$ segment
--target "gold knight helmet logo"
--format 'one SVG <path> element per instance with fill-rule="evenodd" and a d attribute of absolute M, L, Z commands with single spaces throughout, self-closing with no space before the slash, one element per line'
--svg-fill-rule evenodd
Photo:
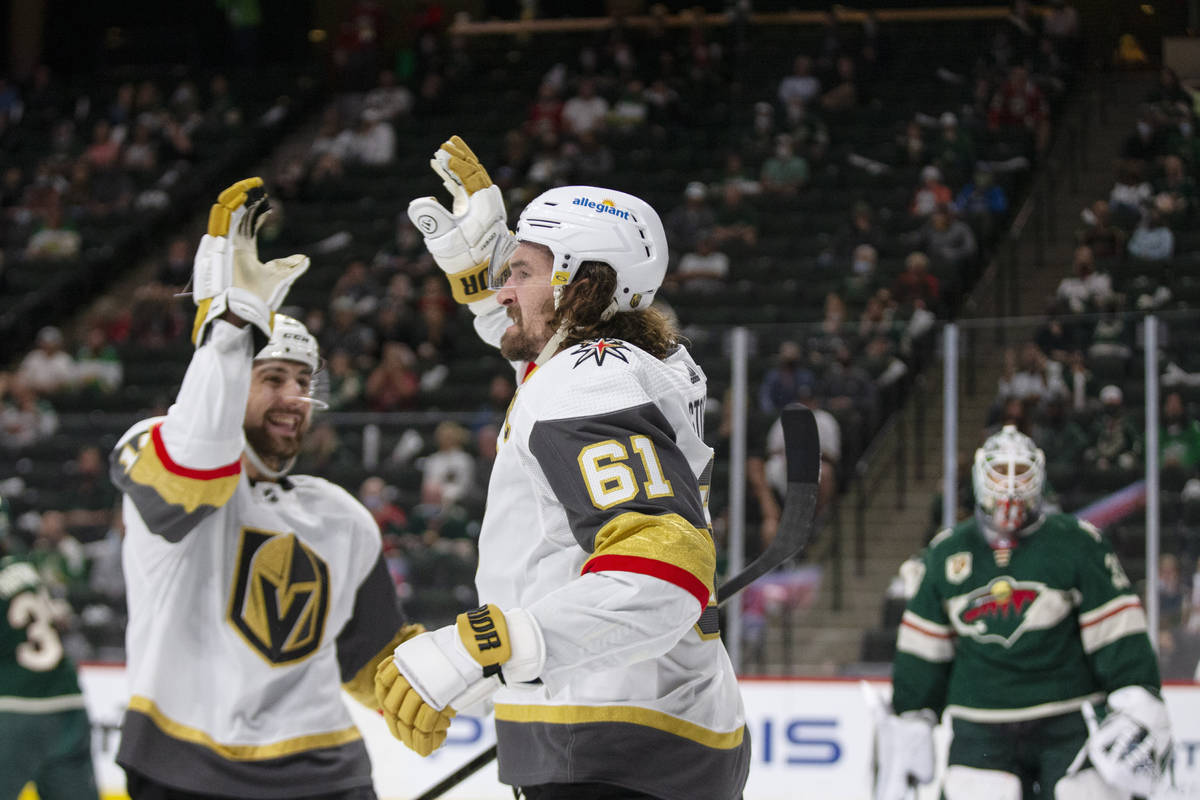
<path fill-rule="evenodd" d="M 329 602 L 329 569 L 320 557 L 292 533 L 282 534 L 243 528 L 236 567 L 237 571 L 229 606 L 229 620 L 242 636 L 264 659 L 273 664 L 283 664 L 303 659 L 315 651 L 321 643 Z"/>

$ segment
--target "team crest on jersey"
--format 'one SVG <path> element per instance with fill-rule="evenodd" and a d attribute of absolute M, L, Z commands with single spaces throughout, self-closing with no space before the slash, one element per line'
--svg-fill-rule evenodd
<path fill-rule="evenodd" d="M 606 358 L 610 356 L 628 364 L 628 357 L 626 353 L 629 346 L 619 340 L 599 338 L 595 340 L 583 343 L 569 353 L 577 357 L 573 367 L 577 367 L 590 359 L 594 360 L 598 366 L 602 366 Z"/>
<path fill-rule="evenodd" d="M 972 553 L 964 551 L 952 555 L 947 558 L 945 564 L 947 581 L 953 584 L 961 584 L 971 574 L 972 568 Z"/>
<path fill-rule="evenodd" d="M 1010 646 L 1028 629 L 1048 627 L 1061 619 L 1061 616 L 1044 583 L 1019 581 L 1007 576 L 1002 576 L 960 598 L 955 598 L 956 628 L 978 641 L 996 643 Z M 1039 598 L 1048 601 L 1038 605 Z"/>
<path fill-rule="evenodd" d="M 244 638 L 264 659 L 273 664 L 284 664 L 303 659 L 316 651 L 322 639 L 329 603 L 329 570 L 324 561 L 293 533 L 284 534 L 244 528 L 241 535 L 233 590 L 229 607 L 229 620 Z"/>

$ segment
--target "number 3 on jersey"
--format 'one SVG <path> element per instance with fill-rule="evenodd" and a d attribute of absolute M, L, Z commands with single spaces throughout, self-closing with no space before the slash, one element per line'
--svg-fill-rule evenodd
<path fill-rule="evenodd" d="M 60 637 L 53 624 L 55 615 L 53 602 L 44 588 L 37 591 L 26 591 L 15 596 L 9 603 L 7 619 L 10 626 L 15 630 L 25 629 L 26 640 L 15 647 L 16 660 L 19 666 L 34 672 L 44 672 L 56 667 L 61 660 L 64 652 Z"/>
<path fill-rule="evenodd" d="M 671 482 L 665 478 L 654 444 L 648 436 L 638 434 L 629 437 L 629 448 L 615 438 L 584 446 L 579 453 L 578 463 L 592 502 L 599 509 L 607 509 L 635 498 L 644 489 L 646 497 L 651 499 L 673 496 Z M 639 482 L 639 477 L 631 464 L 639 464 L 645 480 Z M 629 449 L 633 450 L 639 458 L 631 461 Z"/>

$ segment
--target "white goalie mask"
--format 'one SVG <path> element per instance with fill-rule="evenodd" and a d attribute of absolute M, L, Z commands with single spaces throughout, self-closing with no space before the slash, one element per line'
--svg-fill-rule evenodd
<path fill-rule="evenodd" d="M 614 311 L 631 311 L 649 307 L 665 275 L 668 261 L 668 247 L 662 222 L 653 208 L 642 199 L 620 191 L 588 186 L 566 186 L 548 190 L 529 203 L 522 212 L 518 222 L 514 241 L 535 243 L 548 247 L 553 255 L 551 283 L 557 289 L 573 281 L 582 262 L 597 261 L 609 265 L 617 275 L 613 299 Z M 500 288 L 507 276 L 499 270 L 489 281 L 494 288 Z M 494 258 L 491 263 L 503 265 L 508 257 Z"/>
<path fill-rule="evenodd" d="M 1020 531 L 1035 521 L 1041 508 L 1045 478 L 1045 455 L 1029 437 L 1021 433 L 1012 425 L 1005 425 L 1001 431 L 989 437 L 976 452 L 972 472 L 977 517 L 990 544 L 994 547 L 1013 547 Z"/>

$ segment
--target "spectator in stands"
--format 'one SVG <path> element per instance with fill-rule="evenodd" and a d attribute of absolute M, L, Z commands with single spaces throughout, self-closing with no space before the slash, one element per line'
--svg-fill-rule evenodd
<path fill-rule="evenodd" d="M 604 132 L 610 108 L 608 101 L 598 93 L 595 81 L 591 79 L 584 79 L 579 82 L 577 93 L 564 103 L 562 109 L 562 130 L 567 136 L 576 138 L 585 133 L 600 134 Z"/>
<path fill-rule="evenodd" d="M 1166 225 L 1162 208 L 1156 203 L 1145 215 L 1142 221 L 1132 234 L 1127 245 L 1127 250 L 1130 257 L 1144 261 L 1159 262 L 1170 260 L 1174 256 L 1175 242 L 1173 231 Z"/>
<path fill-rule="evenodd" d="M 363 106 L 370 109 L 376 109 L 385 121 L 392 123 L 410 114 L 413 108 L 414 98 L 410 89 L 397 83 L 396 73 L 391 68 L 379 71 L 376 86 L 366 93 Z"/>
<path fill-rule="evenodd" d="M 877 421 L 878 403 L 878 391 L 870 375 L 854 361 L 852 350 L 845 341 L 837 341 L 833 348 L 833 358 L 825 367 L 820 377 L 816 396 L 823 398 L 825 407 L 840 418 L 844 427 L 849 427 L 858 435 L 873 429 Z"/>
<path fill-rule="evenodd" d="M 712 233 L 718 246 L 752 247 L 757 243 L 760 221 L 757 211 L 746 199 L 738 185 L 726 184 L 722 187 L 721 202 L 714 211 L 715 217 L 715 224 L 712 229 Z"/>
<path fill-rule="evenodd" d="M 468 431 L 459 424 L 449 421 L 443 421 L 434 429 L 435 452 L 425 457 L 421 462 L 422 476 L 422 497 L 434 491 L 445 504 L 460 503 L 468 497 L 474 485 L 474 460 L 465 450 L 469 435 Z"/>
<path fill-rule="evenodd" d="M 871 244 L 861 244 L 854 248 L 850 261 L 850 269 L 846 271 L 841 284 L 841 296 L 848 304 L 856 306 L 861 305 L 876 289 L 878 258 L 878 251 Z"/>
<path fill-rule="evenodd" d="M 1110 384 L 1102 388 L 1099 396 L 1101 407 L 1088 432 L 1088 445 L 1083 455 L 1085 463 L 1093 469 L 1104 472 L 1117 469 L 1128 471 L 1138 468 L 1141 463 L 1144 442 L 1137 428 L 1129 417 L 1123 405 L 1123 392 L 1118 386 Z"/>
<path fill-rule="evenodd" d="M 416 351 L 422 363 L 428 367 L 445 369 L 445 362 L 453 360 L 457 341 L 457 327 L 449 323 L 454 318 L 449 315 L 443 305 L 436 303 L 425 303 L 420 305 L 415 334 L 417 345 Z"/>
<path fill-rule="evenodd" d="M 78 387 L 82 389 L 110 393 L 120 387 L 123 375 L 123 368 L 116 348 L 108 341 L 104 328 L 99 325 L 92 325 L 86 332 L 84 342 L 77 351 L 75 357 L 75 380 Z"/>
<path fill-rule="evenodd" d="M 1197 198 L 1197 188 L 1195 180 L 1188 173 L 1183 158 L 1173 154 L 1162 158 L 1162 175 L 1152 183 L 1155 207 L 1160 209 L 1168 225 L 1175 230 L 1191 223 L 1195 217 Z"/>
<path fill-rule="evenodd" d="M 839 467 L 842 456 L 842 434 L 841 425 L 834 414 L 818 406 L 810 399 L 804 402 L 812 411 L 816 422 L 820 449 L 821 465 L 818 489 L 817 508 L 826 509 L 836 496 L 839 478 Z M 776 498 L 784 498 L 787 486 L 787 475 L 783 433 L 780 418 L 777 413 L 766 435 L 764 474 L 767 483 L 774 491 Z M 769 523 L 770 537 L 764 536 L 768 545 L 773 535 L 779 518 L 768 520 L 771 509 L 764 509 L 764 523 Z"/>
<path fill-rule="evenodd" d="M 672 249 L 677 252 L 685 252 L 695 249 L 702 236 L 707 235 L 716 224 L 716 216 L 707 201 L 707 189 L 701 181 L 691 181 L 685 187 L 683 204 L 677 206 L 666 216 L 665 227 Z"/>
<path fill-rule="evenodd" d="M 190 322 L 184 315 L 180 304 L 175 296 L 177 288 L 164 286 L 157 283 L 139 285 L 133 293 L 129 340 L 144 346 L 158 348 L 176 341 L 190 326 Z"/>
<path fill-rule="evenodd" d="M 901 306 L 906 306 L 919 301 L 925 309 L 937 309 L 940 302 L 940 285 L 937 277 L 929 272 L 930 261 L 928 256 L 920 251 L 913 251 L 906 256 L 904 271 L 897 276 L 892 287 L 892 295 L 896 303 Z"/>
<path fill-rule="evenodd" d="M 975 167 L 973 179 L 965 184 L 955 199 L 954 208 L 959 217 L 968 223 L 981 239 L 987 242 L 991 242 L 998 229 L 998 225 L 1008 211 L 1008 197 L 1003 187 L 996 183 L 992 168 L 986 164 L 980 163 Z"/>
<path fill-rule="evenodd" d="M 1146 94 L 1146 103 L 1173 105 L 1179 104 L 1192 105 L 1192 98 L 1188 91 L 1184 88 L 1176 71 L 1168 66 L 1164 66 L 1159 70 L 1156 83 Z"/>
<path fill-rule="evenodd" d="M 1050 6 L 1043 19 L 1043 33 L 1067 64 L 1074 64 L 1077 60 L 1081 33 L 1080 17 L 1077 9 L 1063 0 L 1050 0 Z"/>
<path fill-rule="evenodd" d="M 943 181 L 943 177 L 939 168 L 933 165 L 927 165 L 920 172 L 920 183 L 914 192 L 909 209 L 910 216 L 922 220 L 928 218 L 940 205 L 947 205 L 953 202 L 953 196 L 951 190 Z"/>
<path fill-rule="evenodd" d="M 559 96 L 559 92 L 555 85 L 549 82 L 544 82 L 538 87 L 536 99 L 529 109 L 525 126 L 525 130 L 530 136 L 538 137 L 547 132 L 557 135 L 562 130 L 563 124 L 562 118 L 564 106 Z"/>
<path fill-rule="evenodd" d="M 759 388 L 758 404 L 761 411 L 772 417 L 779 414 L 783 408 L 792 403 L 811 398 L 817 385 L 817 376 L 803 359 L 803 350 L 798 342 L 786 340 L 780 343 L 777 358 L 777 363 L 767 371 Z"/>
<path fill-rule="evenodd" d="M 22 359 L 17 376 L 20 381 L 34 391 L 43 394 L 56 394 L 74 388 L 76 380 L 76 364 L 71 355 L 65 351 L 63 334 L 56 326 L 45 326 L 38 333 L 35 347 Z"/>
<path fill-rule="evenodd" d="M 1127 236 L 1126 232 L 1114 225 L 1108 202 L 1102 199 L 1093 202 L 1090 207 L 1081 212 L 1083 227 L 1076 231 L 1076 243 L 1090 248 L 1095 259 L 1107 261 L 1124 257 Z"/>
<path fill-rule="evenodd" d="M 1016 397 L 1024 401 L 1043 403 L 1056 396 L 1066 396 L 1068 392 L 1063 376 L 1063 365 L 1047 357 L 1032 339 L 1022 343 L 1018 356 L 1010 347 L 1005 353 L 1004 371 L 1000 380 L 998 395 L 1005 397 Z"/>
<path fill-rule="evenodd" d="M 1114 224 L 1123 230 L 1131 230 L 1140 222 L 1144 209 L 1152 198 L 1153 190 L 1151 185 L 1144 177 L 1144 167 L 1141 163 L 1128 159 L 1121 159 L 1117 166 L 1115 182 L 1110 192 L 1108 201 Z"/>
<path fill-rule="evenodd" d="M 895 307 L 888 289 L 880 289 L 874 293 L 866 300 L 858 320 L 856 332 L 854 340 L 856 349 L 864 345 L 868 341 L 878 336 L 890 338 L 896 334 L 897 324 L 894 318 Z"/>
<path fill-rule="evenodd" d="M 929 256 L 932 266 L 942 274 L 956 277 L 968 273 L 975 263 L 978 253 L 978 244 L 974 233 L 969 226 L 955 215 L 949 206 L 939 205 L 926 222 L 909 240 Z"/>
<path fill-rule="evenodd" d="M 855 248 L 864 244 L 872 246 L 877 252 L 889 241 L 886 233 L 876 219 L 876 215 L 870 204 L 864 201 L 859 201 L 852 204 L 849 222 L 840 228 L 834 236 L 829 247 L 818 259 L 826 267 L 851 258 Z"/>
<path fill-rule="evenodd" d="M 193 266 L 193 254 L 194 247 L 189 237 L 180 235 L 172 238 L 169 243 L 165 257 L 159 266 L 156 275 L 157 282 L 167 287 L 173 287 L 180 291 L 186 286 L 190 279 Z"/>
<path fill-rule="evenodd" d="M 717 248 L 715 235 L 710 232 L 700 237 L 695 250 L 684 253 L 670 278 L 670 284 L 683 290 L 707 294 L 718 293 L 728 286 L 730 266 L 729 256 Z"/>
<path fill-rule="evenodd" d="M 778 89 L 778 97 L 786 115 L 790 117 L 792 108 L 807 106 L 821 94 L 822 87 L 820 81 L 813 73 L 813 62 L 810 56 L 801 54 L 794 59 L 792 73 L 781 80 Z"/>
<path fill-rule="evenodd" d="M 359 487 L 358 498 L 370 513 L 384 536 L 400 534 L 408 527 L 408 516 L 402 508 L 395 503 L 396 491 L 393 487 L 388 486 L 382 477 L 372 476 L 365 479 Z"/>
<path fill-rule="evenodd" d="M 1080 460 L 1087 445 L 1086 433 L 1070 412 L 1071 404 L 1069 397 L 1063 394 L 1052 394 L 1035 415 L 1032 437 L 1046 455 L 1049 482 L 1061 492 L 1071 488 L 1077 479 Z"/>
<path fill-rule="evenodd" d="M 1188 415 L 1182 394 L 1178 391 L 1168 391 L 1163 400 L 1159 439 L 1161 458 L 1161 464 L 1164 469 L 1178 469 L 1188 473 L 1194 472 L 1200 465 L 1200 421 Z"/>
<path fill-rule="evenodd" d="M 1122 159 L 1139 162 L 1146 166 L 1166 154 L 1166 132 L 1161 113 L 1153 108 L 1144 108 L 1139 114 L 1134 131 L 1127 136 L 1121 148 L 1120 154 Z"/>
<path fill-rule="evenodd" d="M 416 370 L 418 358 L 407 344 L 400 342 L 384 342 L 378 365 L 372 370 L 366 381 L 365 396 L 369 410 L 375 411 L 401 411 L 415 409 L 418 405 L 420 390 L 420 376 Z"/>
<path fill-rule="evenodd" d="M 42 219 L 42 224 L 25 245 L 25 257 L 34 261 L 39 259 L 61 261 L 75 258 L 79 255 L 82 243 L 80 233 L 65 219 L 62 207 L 57 203 L 46 209 Z"/>
<path fill-rule="evenodd" d="M 66 516 L 62 512 L 52 510 L 41 513 L 32 549 L 32 560 L 52 593 L 61 598 L 86 587 L 87 564 L 85 552 L 80 542 L 68 532 Z"/>
<path fill-rule="evenodd" d="M 0 373 L 0 444 L 9 449 L 26 448 L 43 438 L 50 436 L 57 430 L 58 424 L 57 414 L 49 403 L 39 397 L 37 393 L 20 378 L 9 373 Z"/>
<path fill-rule="evenodd" d="M 941 114 L 938 121 L 938 134 L 929 145 L 928 150 L 933 163 L 941 169 L 951 183 L 961 184 L 976 166 L 976 154 L 973 139 L 967 131 L 963 130 L 956 115 L 949 110 Z"/>
<path fill-rule="evenodd" d="M 474 418 L 471 424 L 476 431 L 485 426 L 501 426 L 503 422 L 516 391 L 511 373 L 507 372 L 496 373 L 489 381 L 486 397 L 483 401 L 475 410 Z"/>
<path fill-rule="evenodd" d="M 122 168 L 146 179 L 151 178 L 158 167 L 158 147 L 152 136 L 152 131 L 149 126 L 143 123 L 139 123 L 135 126 L 132 138 L 125 147 L 121 157 L 120 164 Z"/>
<path fill-rule="evenodd" d="M 580 134 L 575 141 L 564 144 L 564 148 L 570 180 L 577 183 L 590 185 L 604 182 L 604 177 L 610 175 L 615 168 L 616 161 L 611 149 L 593 130 Z"/>
<path fill-rule="evenodd" d="M 1056 291 L 1056 297 L 1059 304 L 1073 315 L 1098 311 L 1108 303 L 1113 293 L 1111 279 L 1108 275 L 1097 271 L 1093 251 L 1086 245 L 1081 245 L 1074 250 L 1072 268 L 1073 275 L 1062 279 Z"/>
<path fill-rule="evenodd" d="M 768 194 L 785 195 L 795 195 L 809 180 L 809 165 L 803 157 L 795 153 L 792 137 L 786 134 L 781 134 L 776 137 L 775 152 L 764 161 L 761 169 L 760 180 L 763 191 Z"/>
<path fill-rule="evenodd" d="M 930 148 L 926 138 L 925 132 L 920 122 L 915 118 L 907 121 L 902 132 L 896 136 L 895 143 L 897 155 L 893 159 L 908 166 L 915 166 L 928 164 L 930 160 Z"/>
<path fill-rule="evenodd" d="M 396 153 L 396 134 L 392 123 L 385 119 L 382 110 L 372 107 L 367 107 L 361 112 L 358 125 L 348 140 L 344 153 L 345 163 L 375 167 L 388 165 L 394 161 Z"/>
<path fill-rule="evenodd" d="M 63 487 L 70 487 L 69 505 L 64 509 L 65 524 L 73 529 L 106 526 L 117 503 L 117 494 L 108 477 L 108 465 L 99 448 L 89 444 L 80 448 L 75 459 L 63 466 Z"/>
<path fill-rule="evenodd" d="M 84 153 L 84 158 L 94 169 L 101 170 L 118 166 L 121 153 L 121 143 L 113 134 L 112 127 L 106 119 L 99 119 L 93 125 L 91 142 Z"/>
<path fill-rule="evenodd" d="M 610 111 L 607 120 L 607 129 L 615 137 L 621 139 L 632 139 L 644 131 L 650 112 L 646 89 L 642 81 L 636 78 L 631 78 L 624 82 Z"/>
<path fill-rule="evenodd" d="M 335 283 L 331 291 L 331 297 L 336 298 L 349 297 L 353 303 L 356 313 L 360 316 L 371 314 L 376 308 L 382 289 L 375 280 L 364 260 L 356 258 L 348 263 L 344 271 Z"/>
<path fill-rule="evenodd" d="M 1075 328 L 1069 328 L 1063 324 L 1061 316 L 1051 313 L 1037 329 L 1034 340 L 1039 349 L 1049 358 L 1061 364 L 1065 365 L 1069 363 L 1071 354 L 1079 350 L 1082 345 Z"/>
<path fill-rule="evenodd" d="M 835 114 L 853 109 L 859 105 L 862 91 L 859 84 L 856 64 L 853 58 L 844 55 L 837 57 L 835 65 L 835 76 L 829 89 L 822 94 L 820 102 L 821 108 L 828 112 Z"/>
<path fill-rule="evenodd" d="M 992 96 L 988 111 L 988 124 L 993 130 L 1004 131 L 1019 130 L 1030 134 L 1037 154 L 1044 153 L 1049 143 L 1050 131 L 1049 109 L 1043 91 L 1031 80 L 1025 64 L 1015 64 L 1009 68 L 1008 76 Z"/>
<path fill-rule="evenodd" d="M 348 295 L 334 298 L 330 306 L 331 312 L 330 322 L 319 338 L 322 350 L 332 353 L 338 350 L 346 352 L 355 366 L 360 369 L 366 368 L 370 359 L 376 348 L 376 335 L 370 327 L 361 322 L 354 299 Z"/>
<path fill-rule="evenodd" d="M 361 403 L 363 392 L 363 382 L 361 376 L 355 367 L 350 353 L 343 349 L 330 350 L 325 372 L 329 389 L 328 403 L 331 411 L 356 410 Z"/>

